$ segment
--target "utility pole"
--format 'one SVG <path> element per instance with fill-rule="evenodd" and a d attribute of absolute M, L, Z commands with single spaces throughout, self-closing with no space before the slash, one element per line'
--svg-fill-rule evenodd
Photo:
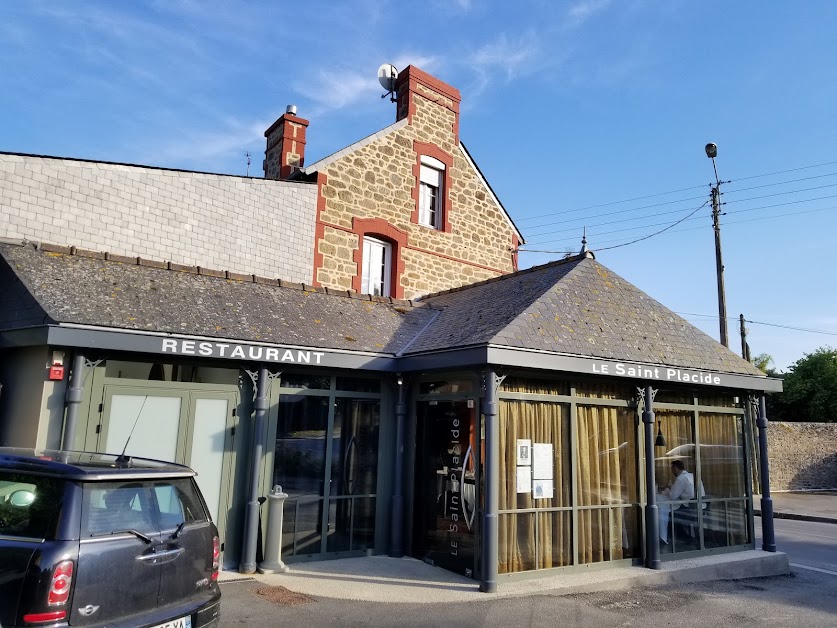
<path fill-rule="evenodd" d="M 751 359 L 749 346 L 746 340 L 747 332 L 745 325 L 745 319 L 743 314 L 740 314 L 740 329 L 742 352 L 742 357 L 749 362 Z"/>
<path fill-rule="evenodd" d="M 711 188 L 712 215 L 715 240 L 717 284 L 720 331 L 720 343 L 729 348 L 729 343 L 727 323 L 727 315 L 724 280 L 724 267 L 722 257 L 719 220 L 721 203 L 720 182 L 715 164 L 715 158 L 717 154 L 717 146 L 713 143 L 708 143 L 705 148 L 706 154 L 712 161 L 716 179 L 716 183 Z"/>

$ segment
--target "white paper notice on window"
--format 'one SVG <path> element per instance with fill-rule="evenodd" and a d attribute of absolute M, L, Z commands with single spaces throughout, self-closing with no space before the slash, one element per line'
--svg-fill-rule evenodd
<path fill-rule="evenodd" d="M 534 499 L 553 499 L 553 480 L 535 480 L 533 484 L 533 495 Z"/>
<path fill-rule="evenodd" d="M 518 494 L 525 493 L 530 493 L 532 490 L 532 485 L 531 466 L 517 466 L 516 483 L 516 491 Z"/>
<path fill-rule="evenodd" d="M 550 443 L 535 443 L 532 448 L 533 462 L 533 478 L 536 480 L 553 480 L 553 445 Z"/>
<path fill-rule="evenodd" d="M 527 439 L 517 439 L 517 465 L 531 465 L 532 451 L 531 452 L 532 446 L 531 440 Z"/>

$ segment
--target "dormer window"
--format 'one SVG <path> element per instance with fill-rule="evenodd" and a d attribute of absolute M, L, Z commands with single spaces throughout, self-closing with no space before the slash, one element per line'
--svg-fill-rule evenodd
<path fill-rule="evenodd" d="M 391 296 L 390 292 L 391 288 L 390 282 L 392 263 L 392 247 L 390 243 L 370 237 L 363 237 L 363 251 L 361 275 L 361 293 L 379 296 Z"/>
<path fill-rule="evenodd" d="M 445 164 L 437 159 L 422 154 L 420 168 L 419 211 L 418 223 L 421 225 L 436 229 L 442 229 L 443 195 L 443 186 L 445 170 Z"/>

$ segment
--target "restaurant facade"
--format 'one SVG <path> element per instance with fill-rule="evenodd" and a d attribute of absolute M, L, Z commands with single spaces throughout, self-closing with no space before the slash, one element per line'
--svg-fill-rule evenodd
<path fill-rule="evenodd" d="M 0 419 L 0 445 L 81 450 L 151 457 L 191 465 L 222 537 L 224 568 L 252 572 L 263 557 L 268 514 L 262 500 L 278 485 L 285 492 L 282 558 L 290 567 L 306 561 L 369 555 L 412 556 L 477 580 L 489 592 L 505 579 L 590 567 L 641 564 L 656 568 L 662 560 L 754 548 L 752 475 L 756 467 L 755 423 L 764 423 L 762 397 L 782 386 L 598 262 L 590 251 L 520 272 L 516 256 L 523 237 L 459 139 L 459 91 L 410 66 L 397 77 L 395 124 L 306 167 L 304 152 L 309 123 L 291 109 L 266 131 L 265 179 L 0 152 Z M 695 499 L 672 503 L 664 500 L 675 459 L 694 475 Z"/>

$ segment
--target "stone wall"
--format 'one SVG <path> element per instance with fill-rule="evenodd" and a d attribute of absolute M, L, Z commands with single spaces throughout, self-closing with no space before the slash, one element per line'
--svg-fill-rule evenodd
<path fill-rule="evenodd" d="M 770 422 L 768 429 L 768 454 L 770 465 L 770 478 L 771 490 L 837 489 L 837 423 L 814 423 Z"/>
<path fill-rule="evenodd" d="M 268 180 L 35 156 L 0 154 L 0 238 L 44 242 L 144 258 L 307 283 L 313 281 L 314 241 L 317 190 L 314 184 Z"/>
<path fill-rule="evenodd" d="M 407 234 L 406 246 L 399 253 L 405 269 L 392 295 L 408 299 L 515 271 L 513 252 L 515 232 L 506 216 L 458 143 L 456 103 L 422 87 L 412 95 L 413 111 L 408 124 L 399 124 L 310 167 L 327 176 L 322 188 L 323 202 L 318 219 L 316 281 L 322 286 L 340 289 L 359 289 L 357 251 L 361 243 L 355 220 L 380 218 L 396 229 Z M 452 164 L 446 173 L 447 189 L 443 190 L 446 217 L 444 229 L 435 229 L 417 224 L 417 180 L 419 156 L 428 144 L 443 152 Z"/>

